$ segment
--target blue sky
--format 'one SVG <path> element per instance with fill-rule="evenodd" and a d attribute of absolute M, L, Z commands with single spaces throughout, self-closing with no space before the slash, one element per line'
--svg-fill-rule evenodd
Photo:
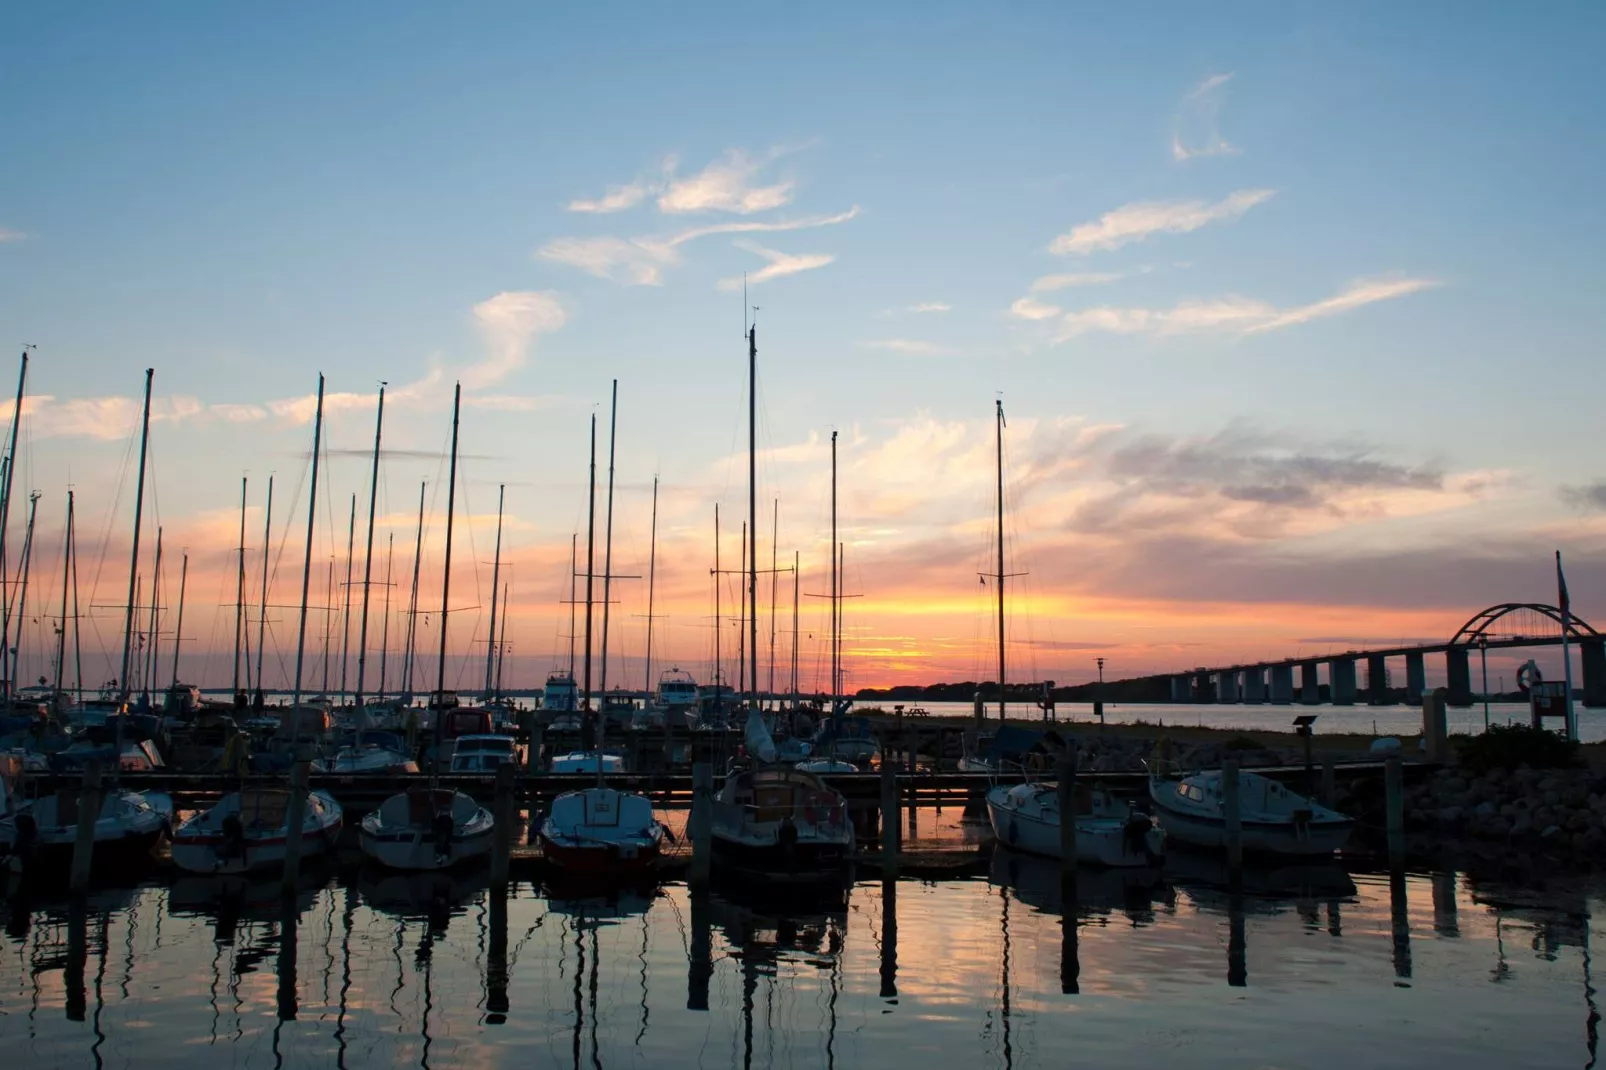
<path fill-rule="evenodd" d="M 402 542 L 418 478 L 437 478 L 451 379 L 466 377 L 468 506 L 478 516 L 507 481 L 526 650 L 545 661 L 582 493 L 586 416 L 620 378 L 621 554 L 634 572 L 646 554 L 646 485 L 661 472 L 673 595 L 686 603 L 667 645 L 701 656 L 711 502 L 740 509 L 744 391 L 740 274 L 782 268 L 749 290 L 760 320 L 765 495 L 783 498 L 783 552 L 824 545 L 824 440 L 843 432 L 850 556 L 862 563 L 865 676 L 967 674 L 974 558 L 984 555 L 991 400 L 1001 390 L 1012 422 L 1013 552 L 1031 562 L 1037 660 L 1068 642 L 1154 668 L 1207 653 L 1278 653 L 1341 617 L 1348 633 L 1445 632 L 1490 599 L 1541 596 L 1546 557 L 1556 544 L 1578 559 L 1575 599 L 1592 606 L 1602 544 L 1599 435 L 1580 400 L 1601 394 L 1602 98 L 1595 75 L 1605 15 L 1588 4 L 1100 9 L 1061 5 L 589 10 L 360 4 L 287 12 L 181 5 L 10 9 L 0 16 L 0 123 L 11 158 L 0 182 L 0 337 L 39 345 L 32 380 L 42 401 L 23 464 L 54 532 L 69 478 L 107 534 L 142 368 L 157 368 L 159 512 L 202 559 L 223 570 L 241 471 L 295 480 L 308 443 L 303 398 L 321 369 L 349 400 L 331 419 L 336 449 L 364 449 L 378 379 L 397 392 L 386 435 L 402 453 L 387 461 L 383 502 Z M 336 456 L 328 514 L 367 491 L 363 461 Z"/>

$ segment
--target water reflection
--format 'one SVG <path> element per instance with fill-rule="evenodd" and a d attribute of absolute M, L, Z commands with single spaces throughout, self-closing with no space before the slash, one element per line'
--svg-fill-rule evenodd
<path fill-rule="evenodd" d="M 1240 1070 L 1247 1051 L 1258 1066 L 1350 1062 L 1393 1067 L 1448 1060 L 1470 1069 L 1542 1062 L 1592 1066 L 1599 1038 L 1589 925 L 1601 885 L 1558 881 L 1518 889 L 1459 872 L 1350 874 L 1336 867 L 1247 868 L 1238 883 L 1207 859 L 1184 860 L 1159 872 L 1063 871 L 1057 864 L 998 851 L 983 880 L 874 880 L 815 900 L 744 887 L 694 892 L 680 885 L 603 894 L 519 884 L 493 890 L 482 872 L 404 877 L 360 870 L 313 878 L 285 898 L 274 881 L 193 880 L 6 906 L 0 952 L 0 1040 L 34 1066 L 161 1065 L 404 1066 L 484 1065 L 825 1067 L 922 1063 L 922 1070 L 968 1067 L 1149 1066 L 1160 1060 Z"/>

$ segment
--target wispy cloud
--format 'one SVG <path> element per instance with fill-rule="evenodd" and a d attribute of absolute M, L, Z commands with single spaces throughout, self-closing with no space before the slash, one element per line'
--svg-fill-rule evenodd
<path fill-rule="evenodd" d="M 699 238 L 721 234 L 783 232 L 835 225 L 852 219 L 860 213 L 857 205 L 845 211 L 830 215 L 771 221 L 736 221 L 686 229 L 675 234 L 629 238 L 608 237 L 555 239 L 537 250 L 536 257 L 578 268 L 596 277 L 618 281 L 626 285 L 661 285 L 664 269 L 681 264 L 680 246 Z"/>
<path fill-rule="evenodd" d="M 459 377 L 467 389 L 479 389 L 500 381 L 523 365 L 536 336 L 561 330 L 567 320 L 565 310 L 555 295 L 549 292 L 523 291 L 506 291 L 479 303 L 473 308 L 473 315 L 483 335 L 488 353 L 485 359 L 462 370 Z"/>
<path fill-rule="evenodd" d="M 764 267 L 750 274 L 722 279 L 716 284 L 719 289 L 729 291 L 740 289 L 745 284 L 755 285 L 774 279 L 826 266 L 835 260 L 834 254 L 790 254 L 767 248 L 749 240 L 739 240 L 732 242 L 734 246 L 759 256 L 768 261 Z"/>
<path fill-rule="evenodd" d="M 1239 150 L 1222 137 L 1219 131 L 1219 115 L 1224 88 L 1233 77 L 1232 72 L 1209 76 L 1196 86 L 1183 98 L 1174 127 L 1171 148 L 1173 158 L 1179 162 L 1196 157 L 1236 154 Z"/>
<path fill-rule="evenodd" d="M 1048 319 L 1060 314 L 1063 310 L 1057 306 L 1044 303 L 1028 296 L 1016 300 L 1010 307 L 1010 313 L 1018 318 L 1033 321 Z"/>
<path fill-rule="evenodd" d="M 1145 267 L 1131 271 L 1109 272 L 1086 272 L 1053 274 L 1040 277 L 1032 282 L 1029 288 L 1032 293 L 1048 292 L 1071 288 L 1107 284 L 1125 279 L 1135 275 L 1147 273 L 1152 269 Z"/>
<path fill-rule="evenodd" d="M 1094 221 L 1082 224 L 1055 238 L 1049 247 L 1050 252 L 1062 255 L 1085 255 L 1097 251 L 1107 251 L 1163 233 L 1179 234 L 1191 232 L 1214 222 L 1234 219 L 1273 196 L 1276 192 L 1267 188 L 1236 191 L 1222 200 L 1212 203 L 1201 200 L 1131 203 L 1106 213 Z"/>
<path fill-rule="evenodd" d="M 4 227 L 0 227 L 0 244 L 20 242 L 26 238 L 26 234 L 22 231 Z"/>
<path fill-rule="evenodd" d="M 945 313 L 951 310 L 951 304 L 936 301 L 919 303 L 907 307 L 906 311 L 914 314 L 937 313 Z"/>
<path fill-rule="evenodd" d="M 883 339 L 863 341 L 858 344 L 866 348 L 879 349 L 913 355 L 939 355 L 951 352 L 948 348 L 923 340 L 900 338 Z"/>
<path fill-rule="evenodd" d="M 670 178 L 657 203 L 659 210 L 667 214 L 678 214 L 720 211 L 746 215 L 782 207 L 792 202 L 795 183 L 789 179 L 766 185 L 757 184 L 758 177 L 765 167 L 789 150 L 778 147 L 756 158 L 744 150 L 733 149 L 695 174 L 684 178 Z"/>
<path fill-rule="evenodd" d="M 639 180 L 625 185 L 610 187 L 602 197 L 594 199 L 575 199 L 567 205 L 569 211 L 580 213 L 608 214 L 629 209 L 641 204 L 649 194 L 649 186 L 644 182 Z"/>
<path fill-rule="evenodd" d="M 1563 486 L 1560 490 L 1561 499 L 1575 508 L 1585 511 L 1606 511 L 1606 480 L 1598 480 L 1590 484 L 1579 486 Z"/>
<path fill-rule="evenodd" d="M 1209 300 L 1186 301 L 1165 309 L 1101 306 L 1067 312 L 1059 321 L 1055 341 L 1063 341 L 1091 331 L 1160 336 L 1212 332 L 1257 333 L 1300 324 L 1439 286 L 1435 280 L 1414 278 L 1383 280 L 1358 280 L 1337 295 L 1304 305 L 1283 310 L 1263 301 L 1233 295 Z"/>

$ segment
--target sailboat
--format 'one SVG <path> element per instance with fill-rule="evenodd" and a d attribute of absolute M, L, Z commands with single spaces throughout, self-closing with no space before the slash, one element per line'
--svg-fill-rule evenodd
<path fill-rule="evenodd" d="M 559 868 L 571 873 L 622 876 L 642 873 L 655 867 L 667 831 L 653 813 L 651 801 L 644 795 L 606 786 L 604 772 L 623 772 L 623 761 L 614 768 L 600 746 L 608 718 L 600 713 L 595 718 L 597 744 L 589 757 L 597 778 L 594 786 L 561 794 L 554 801 L 538 833 L 545 858 Z M 615 379 L 610 424 L 607 531 L 605 546 L 602 662 L 606 665 L 611 557 L 612 508 L 614 479 L 614 438 L 617 410 L 617 383 Z M 587 600 L 587 667 L 589 662 L 591 603 Z M 583 763 L 584 756 L 567 755 L 566 767 Z M 588 594 L 591 571 L 588 551 Z M 589 708 L 589 677 L 587 673 L 587 704 Z M 565 773 L 582 771 L 564 767 Z M 555 761 L 554 772 L 560 771 Z"/>
<path fill-rule="evenodd" d="M 362 818 L 359 842 L 364 854 L 391 868 L 410 870 L 440 870 L 487 854 L 492 847 L 494 822 L 491 813 L 462 792 L 440 787 L 432 775 L 431 783 L 392 795 L 374 811 Z M 454 392 L 438 669 L 436 695 L 445 696 L 445 669 L 461 391 L 460 382 Z M 434 719 L 438 770 L 446 716 L 443 709 Z"/>
<path fill-rule="evenodd" d="M 802 881 L 840 879 L 854 852 L 855 837 L 844 797 L 821 780 L 817 774 L 778 761 L 780 754 L 759 710 L 757 670 L 757 570 L 756 541 L 750 540 L 746 562 L 749 604 L 755 608 L 748 620 L 749 693 L 745 733 L 746 748 L 753 765 L 730 773 L 717 794 L 712 809 L 712 847 L 716 864 L 762 876 Z M 753 324 L 747 333 L 749 365 L 749 530 L 756 531 L 756 328 Z M 833 557 L 835 553 L 835 437 L 833 433 Z M 838 603 L 833 596 L 833 616 Z"/>
<path fill-rule="evenodd" d="M 189 818 L 172 833 L 173 863 L 186 871 L 209 874 L 236 874 L 282 866 L 289 832 L 292 788 L 254 786 L 223 795 L 216 805 Z M 294 727 L 289 744 L 292 750 L 299 749 L 307 605 L 315 526 L 325 380 L 320 374 L 315 417 L 308 516 L 294 688 L 288 718 Z M 341 831 L 344 815 L 340 804 L 326 791 L 307 791 L 303 813 L 301 850 L 303 859 L 330 852 Z"/>

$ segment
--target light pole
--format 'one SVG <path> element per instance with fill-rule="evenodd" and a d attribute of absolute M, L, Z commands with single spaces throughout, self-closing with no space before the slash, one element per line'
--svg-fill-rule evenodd
<path fill-rule="evenodd" d="M 1487 635 L 1479 634 L 1477 642 L 1480 652 L 1480 659 L 1482 671 L 1482 685 L 1485 725 L 1485 731 L 1489 729 L 1490 715 L 1490 709 L 1487 676 Z"/>
<path fill-rule="evenodd" d="M 1102 726 L 1105 721 L 1103 704 L 1104 692 L 1104 683 L 1103 672 L 1105 661 L 1105 657 L 1096 657 L 1096 661 L 1098 672 L 1098 697 L 1095 703 L 1095 709 Z"/>

